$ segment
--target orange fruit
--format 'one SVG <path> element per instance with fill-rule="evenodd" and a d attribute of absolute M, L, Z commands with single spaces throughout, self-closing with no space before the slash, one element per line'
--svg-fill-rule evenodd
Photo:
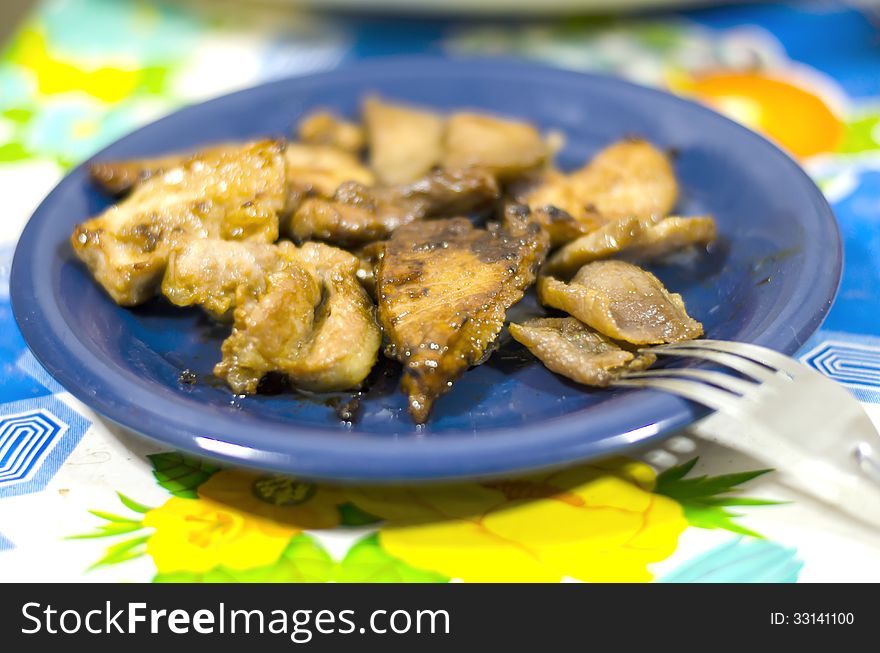
<path fill-rule="evenodd" d="M 671 81 L 672 90 L 691 96 L 739 122 L 769 137 L 799 159 L 835 150 L 843 137 L 844 130 L 842 122 L 825 101 L 814 92 L 790 82 L 759 72 L 737 72 L 721 71 Z"/>

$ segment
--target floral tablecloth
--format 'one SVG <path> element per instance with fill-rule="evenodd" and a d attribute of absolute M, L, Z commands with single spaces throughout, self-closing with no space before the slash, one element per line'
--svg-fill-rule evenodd
<path fill-rule="evenodd" d="M 798 157 L 834 206 L 845 239 L 846 267 L 840 295 L 824 327 L 801 351 L 802 360 L 848 386 L 880 422 L 880 20 L 864 7 L 829 1 L 738 6 L 624 18 L 590 17 L 526 22 L 400 19 L 315 15 L 284 10 L 136 0 L 47 0 L 22 25 L 0 60 L 0 580 L 13 581 L 534 581 L 880 581 L 880 535 L 780 486 L 777 473 L 728 450 L 679 434 L 651 451 L 527 478 L 436 488 L 338 488 L 212 465 L 151 445 L 103 421 L 50 379 L 24 345 L 8 305 L 8 271 L 16 238 L 34 208 L 68 168 L 124 133 L 180 106 L 269 79 L 327 69 L 361 57 L 426 52 L 517 54 L 569 68 L 608 72 L 695 98 L 768 135 Z"/>

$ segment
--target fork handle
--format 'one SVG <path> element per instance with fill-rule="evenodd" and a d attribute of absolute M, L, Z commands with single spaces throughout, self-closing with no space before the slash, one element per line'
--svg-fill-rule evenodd
<path fill-rule="evenodd" d="M 778 479 L 781 484 L 801 492 L 829 505 L 874 528 L 880 528 L 880 486 L 874 476 L 875 470 L 869 469 L 870 465 L 876 464 L 871 456 L 860 458 L 857 450 L 852 451 L 852 471 L 816 457 L 815 453 L 762 427 L 750 424 L 747 430 L 743 423 L 719 411 L 691 426 L 690 431 L 701 439 L 720 444 L 726 447 L 746 454 L 773 468 L 779 475 Z M 866 466 L 864 460 L 870 461 Z"/>

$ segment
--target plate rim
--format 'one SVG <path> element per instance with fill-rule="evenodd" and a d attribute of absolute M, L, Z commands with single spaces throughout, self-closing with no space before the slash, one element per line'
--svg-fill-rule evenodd
<path fill-rule="evenodd" d="M 43 214 L 50 215 L 53 198 L 82 175 L 88 164 L 144 130 L 160 128 L 164 122 L 245 96 L 295 84 L 318 83 L 336 78 L 341 82 L 365 73 L 395 74 L 416 67 L 440 69 L 466 65 L 470 71 L 527 73 L 553 77 L 564 81 L 611 85 L 627 93 L 644 93 L 689 109 L 707 113 L 782 158 L 812 195 L 832 255 L 829 275 L 821 277 L 814 286 L 817 307 L 800 326 L 767 336 L 766 331 L 752 341 L 791 355 L 821 326 L 837 294 L 843 270 L 843 246 L 839 226 L 828 201 L 802 167 L 769 139 L 694 101 L 614 77 L 559 68 L 512 57 L 464 57 L 421 55 L 376 58 L 346 63 L 330 70 L 279 79 L 185 106 L 116 140 L 67 173 L 33 213 L 17 241 L 10 274 L 10 297 L 13 313 L 27 345 L 36 358 L 68 392 L 108 420 L 143 437 L 197 455 L 232 464 L 295 474 L 305 478 L 361 483 L 434 482 L 507 475 L 565 465 L 623 451 L 670 435 L 711 411 L 680 398 L 650 390 L 635 391 L 627 397 L 639 396 L 640 408 L 661 417 L 641 427 L 622 432 L 598 420 L 608 434 L 585 443 L 577 441 L 578 423 L 584 419 L 579 411 L 521 426 L 482 430 L 480 439 L 468 432 L 445 432 L 434 438 L 397 437 L 390 442 L 382 439 L 294 424 L 284 425 L 285 435 L 298 434 L 294 455 L 288 447 L 248 447 L 220 435 L 239 420 L 227 415 L 200 416 L 197 421 L 175 418 L 172 423 L 160 409 L 151 410 L 123 398 L 111 382 L 118 372 L 94 359 L 72 329 L 65 335 L 35 324 L 52 324 L 41 305 L 24 253 L 32 250 Z M 74 364 L 94 373 L 93 388 L 83 387 L 71 370 Z M 461 464 L 452 472 L 436 458 L 456 457 Z M 519 446 L 512 449 L 497 440 L 513 433 Z M 320 444 L 332 434 L 332 460 L 326 461 L 327 449 Z M 263 424 L 264 437 L 274 431 L 277 438 L 281 426 Z M 196 435 L 206 424 L 216 437 Z M 341 438 L 345 440 L 344 464 L 339 458 Z M 506 450 L 500 460 L 484 456 L 497 453 Z M 294 441 L 282 436 L 278 441 L 289 445 Z M 189 405 L 183 411 L 198 414 Z"/>

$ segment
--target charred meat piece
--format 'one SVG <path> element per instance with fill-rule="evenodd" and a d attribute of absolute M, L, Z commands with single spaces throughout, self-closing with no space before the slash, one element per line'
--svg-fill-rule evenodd
<path fill-rule="evenodd" d="M 531 207 L 535 219 L 548 233 L 552 245 L 557 246 L 577 239 L 586 234 L 590 233 L 594 228 L 587 222 L 579 221 L 566 211 L 551 205 L 535 206 Z"/>
<path fill-rule="evenodd" d="M 298 125 L 298 136 L 300 141 L 306 144 L 328 146 L 356 154 L 364 148 L 366 143 L 366 135 L 361 125 L 343 120 L 330 111 L 316 111 L 304 117 Z"/>
<path fill-rule="evenodd" d="M 376 279 L 378 266 L 384 253 L 385 241 L 376 241 L 365 246 L 353 252 L 359 258 L 359 267 L 356 274 L 361 283 L 372 298 L 376 299 Z"/>
<path fill-rule="evenodd" d="M 283 269 L 266 275 L 264 292 L 253 298 L 243 291 L 234 314 L 234 325 L 232 333 L 222 344 L 222 360 L 214 367 L 214 374 L 225 380 L 235 393 L 255 394 L 259 382 L 266 373 L 288 367 L 297 358 L 314 331 L 316 310 L 322 299 L 322 284 L 310 268 L 299 263 L 293 263 Z"/>
<path fill-rule="evenodd" d="M 443 155 L 443 137 L 446 124 L 443 116 L 431 111 L 399 104 L 391 104 L 372 96 L 363 103 L 363 116 L 367 133 L 370 165 L 381 183 L 388 185 L 408 183 L 420 178 L 441 162 Z"/>
<path fill-rule="evenodd" d="M 307 243 L 297 251 L 297 256 L 266 276 L 264 292 L 255 296 L 244 286 L 239 287 L 232 334 L 222 345 L 223 360 L 215 367 L 215 375 L 226 380 L 234 392 L 249 394 L 256 392 L 260 380 L 271 371 L 286 375 L 295 387 L 317 392 L 345 390 L 356 387 L 365 379 L 377 358 L 381 335 L 374 316 L 373 305 L 357 278 L 358 259 L 347 252 L 319 243 Z"/>
<path fill-rule="evenodd" d="M 551 277 L 542 277 L 538 284 L 539 299 L 544 304 L 564 311 L 609 337 L 638 345 L 677 342 L 698 337 L 703 333 L 702 325 L 688 315 L 680 295 L 668 292 L 661 282 L 652 274 L 632 264 L 623 261 L 612 260 L 591 262 L 583 267 L 568 284 Z"/>
<path fill-rule="evenodd" d="M 376 182 L 372 172 L 351 152 L 327 144 L 289 143 L 284 147 L 285 169 L 289 196 L 286 211 L 291 212 L 308 196 L 332 197 L 338 187 L 344 182 L 353 181 L 368 185 Z M 173 154 L 164 157 L 134 160 L 99 162 L 88 167 L 92 180 L 112 195 L 124 195 L 145 181 L 171 169 L 185 165 L 194 155 L 190 154 Z M 234 155 L 243 145 L 234 143 L 215 146 L 200 152 L 198 156 Z"/>
<path fill-rule="evenodd" d="M 412 211 L 424 217 L 440 217 L 452 215 L 463 215 L 491 208 L 494 202 L 499 196 L 499 188 L 493 175 L 481 168 L 470 168 L 466 170 L 438 169 L 409 184 L 390 188 L 384 191 L 385 201 L 389 203 L 406 204 L 412 207 Z"/>
<path fill-rule="evenodd" d="M 548 274 L 560 276 L 570 275 L 588 262 L 620 255 L 630 260 L 647 261 L 658 258 L 692 245 L 707 245 L 716 239 L 717 229 L 714 219 L 710 216 L 670 217 L 658 220 L 630 217 L 612 221 L 562 247 L 548 260 L 545 270 Z"/>
<path fill-rule="evenodd" d="M 551 153 L 549 146 L 534 127 L 528 123 L 473 113 L 461 112 L 453 114 L 448 118 L 445 135 L 443 164 L 445 168 L 456 169 L 475 167 L 486 169 L 502 179 L 509 179 L 534 171 L 543 165 Z"/>
<path fill-rule="evenodd" d="M 171 251 L 185 242 L 196 238 L 212 238 L 270 243 L 278 238 L 278 214 L 285 202 L 283 143 L 275 141 L 259 141 L 234 148 L 214 149 L 188 157 L 184 162 L 144 181 L 125 199 L 96 217 L 76 227 L 71 237 L 72 248 L 96 279 L 119 305 L 136 305 L 152 297 L 160 284 Z"/>
<path fill-rule="evenodd" d="M 316 328 L 307 348 L 296 363 L 286 371 L 297 386 L 315 391 L 330 391 L 355 388 L 363 382 L 376 362 L 382 337 L 375 315 L 375 306 L 358 279 L 359 260 L 348 252 L 320 243 L 306 243 L 300 250 L 303 260 L 313 265 L 323 286 L 323 298 L 315 316 Z"/>
<path fill-rule="evenodd" d="M 474 212 L 491 207 L 499 192 L 493 176 L 484 171 L 475 169 L 464 171 L 437 170 L 412 183 L 397 186 L 372 188 L 353 182 L 342 184 L 337 190 L 332 200 L 314 198 L 306 199 L 289 220 L 288 233 L 299 241 L 314 238 L 342 245 L 356 245 L 386 238 L 398 227 L 426 217 Z"/>
<path fill-rule="evenodd" d="M 664 217 L 671 211 L 677 198 L 677 183 L 667 155 L 646 141 L 629 139 L 615 143 L 601 151 L 584 167 L 568 175 L 553 171 L 546 173 L 542 183 L 520 197 L 534 210 L 552 207 L 565 212 L 584 226 L 584 232 L 589 232 L 612 220 L 631 217 L 648 219 Z M 563 244 L 566 233 L 555 234 L 554 245 Z"/>
<path fill-rule="evenodd" d="M 259 295 L 265 291 L 267 276 L 283 267 L 291 261 L 297 261 L 299 255 L 294 245 L 286 241 L 276 244 L 254 242 L 226 241 L 215 239 L 198 239 L 189 241 L 171 252 L 161 288 L 163 295 L 177 306 L 199 305 L 217 319 L 231 319 L 231 312 L 241 298 Z"/>
<path fill-rule="evenodd" d="M 126 194 L 151 177 L 161 174 L 170 169 L 182 166 L 189 159 L 197 154 L 191 153 L 176 153 L 160 157 L 117 161 L 109 161 L 97 162 L 90 164 L 88 169 L 91 180 L 109 194 L 119 196 Z M 230 152 L 234 153 L 241 149 L 241 143 L 229 143 L 210 147 L 200 151 L 198 156 L 212 156 Z"/>
<path fill-rule="evenodd" d="M 378 271 L 379 318 L 388 341 L 387 355 L 404 363 L 404 376 L 401 386 L 408 399 L 410 413 L 417 423 L 425 422 L 436 398 L 449 390 L 452 384 L 468 367 L 481 363 L 502 328 L 508 308 L 521 299 L 525 290 L 532 282 L 548 246 L 547 234 L 523 212 L 506 216 L 505 225 L 489 230 L 475 228 L 466 218 L 438 220 L 404 226 L 395 231 L 387 243 Z"/>
<path fill-rule="evenodd" d="M 520 324 L 511 323 L 508 328 L 513 338 L 528 348 L 547 368 L 576 382 L 591 386 L 604 387 L 625 372 L 645 369 L 655 362 L 656 356 L 650 353 L 639 354 L 622 347 L 617 343 L 574 318 L 537 318 L 528 320 Z"/>
<path fill-rule="evenodd" d="M 316 196 L 331 199 L 339 186 L 346 182 L 355 182 L 367 185 L 373 184 L 375 179 L 371 171 L 359 161 L 356 155 L 338 148 L 324 145 L 289 143 L 285 151 L 286 173 L 289 196 L 286 212 L 294 212 L 306 198 Z"/>

